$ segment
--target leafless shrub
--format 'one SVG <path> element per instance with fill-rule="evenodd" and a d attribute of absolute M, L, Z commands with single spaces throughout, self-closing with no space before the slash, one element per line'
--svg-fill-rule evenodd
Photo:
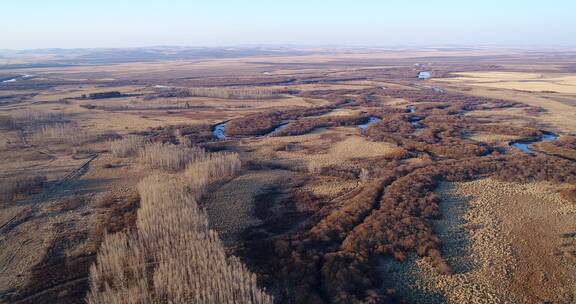
<path fill-rule="evenodd" d="M 113 155 L 117 157 L 126 157 L 136 155 L 144 146 L 146 141 L 144 137 L 135 135 L 129 135 L 117 140 L 111 141 L 109 143 L 109 148 Z"/>
<path fill-rule="evenodd" d="M 183 169 L 191 161 L 204 157 L 206 153 L 204 150 L 198 147 L 188 147 L 181 145 L 176 145 L 160 143 L 149 143 L 151 144 L 146 144 L 139 154 L 142 161 L 149 166 L 153 168 L 166 170 L 169 171 L 177 171 Z"/>
<path fill-rule="evenodd" d="M 270 111 L 259 113 L 254 113 L 229 121 L 226 126 L 226 131 L 227 135 L 234 136 L 238 135 L 243 136 L 263 135 L 271 132 L 285 121 L 292 120 L 298 120 L 304 117 L 316 116 L 328 113 L 337 107 L 337 104 L 331 104 L 331 105 L 308 108 L 297 108 L 284 111 Z"/>

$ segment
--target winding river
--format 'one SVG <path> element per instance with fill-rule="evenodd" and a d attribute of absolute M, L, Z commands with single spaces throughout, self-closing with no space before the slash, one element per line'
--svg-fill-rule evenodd
<path fill-rule="evenodd" d="M 214 126 L 212 131 L 213 137 L 220 140 L 228 138 L 225 134 L 225 127 L 227 123 L 227 121 L 221 123 Z M 270 132 L 263 136 L 269 136 L 274 133 L 281 130 L 286 127 L 288 124 L 287 122 L 281 124 L 277 126 Z"/>
<path fill-rule="evenodd" d="M 273 131 L 267 134 L 268 135 L 269 135 L 276 132 L 281 130 L 287 126 L 289 124 L 287 123 L 283 123 L 279 125 L 273 130 Z"/>
<path fill-rule="evenodd" d="M 19 79 L 23 79 L 32 77 L 32 75 L 24 74 L 26 75 L 23 75 L 19 76 L 4 80 L 0 81 L 0 83 L 4 84 L 9 83 L 15 82 Z"/>
<path fill-rule="evenodd" d="M 538 138 L 534 140 L 526 141 L 519 141 L 511 142 L 509 145 L 527 154 L 534 154 L 534 151 L 531 150 L 529 146 L 535 143 L 548 141 L 552 141 L 556 140 L 560 137 L 559 136 L 555 134 L 547 132 L 546 131 L 543 135 Z"/>

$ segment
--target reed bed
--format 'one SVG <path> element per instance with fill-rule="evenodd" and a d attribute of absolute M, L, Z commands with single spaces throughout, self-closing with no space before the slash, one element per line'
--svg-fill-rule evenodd
<path fill-rule="evenodd" d="M 58 123 L 54 124 L 46 124 L 42 125 L 38 128 L 32 131 L 31 139 L 38 142 L 48 142 L 60 144 L 65 144 L 80 145 L 94 138 L 95 134 L 92 133 L 72 125 L 63 123 Z"/>
<path fill-rule="evenodd" d="M 117 157 L 127 157 L 137 155 L 140 150 L 144 147 L 146 143 L 146 139 L 144 137 L 135 135 L 128 135 L 121 139 L 115 140 L 109 142 L 109 148 L 112 154 Z"/>
<path fill-rule="evenodd" d="M 97 260 L 90 270 L 90 292 L 87 297 L 87 304 L 115 303 L 190 303 L 194 304 L 247 303 L 265 304 L 273 303 L 273 298 L 258 288 L 255 275 L 248 270 L 237 258 L 227 256 L 223 245 L 217 233 L 209 228 L 208 219 L 204 211 L 198 207 L 197 198 L 209 182 L 237 172 L 240 166 L 238 155 L 230 153 L 220 153 L 208 154 L 196 151 L 196 159 L 188 163 L 185 172 L 180 175 L 170 175 L 166 173 L 156 173 L 142 180 L 137 186 L 141 199 L 135 230 L 106 236 L 98 255 Z"/>
<path fill-rule="evenodd" d="M 216 87 L 212 88 L 202 87 L 195 88 L 191 88 L 187 89 L 193 96 L 206 97 L 210 97 L 226 99 L 267 99 L 276 97 L 279 94 L 276 90 L 264 88 L 228 88 Z"/>
<path fill-rule="evenodd" d="M 202 149 L 198 147 L 187 147 L 183 145 L 177 145 L 161 143 L 149 143 L 144 146 L 144 148 L 140 150 L 139 155 L 141 160 L 150 167 L 156 169 L 162 169 L 168 171 L 178 171 L 184 169 L 189 162 L 206 157 L 206 152 Z"/>
<path fill-rule="evenodd" d="M 236 175 L 236 173 L 240 170 L 241 162 L 238 155 L 239 154 L 223 152 L 224 153 L 215 153 L 209 154 L 203 159 L 190 164 L 186 169 L 184 173 L 184 177 L 191 192 L 196 194 L 198 199 L 204 194 L 208 184 L 223 177 Z"/>
<path fill-rule="evenodd" d="M 45 124 L 56 123 L 63 123 L 68 121 L 62 113 L 58 113 L 44 112 L 36 110 L 25 110 L 23 111 L 17 112 L 11 115 L 12 119 L 16 122 L 21 123 L 41 123 Z"/>
<path fill-rule="evenodd" d="M 147 100 L 158 98 L 172 98 L 201 97 L 207 97 L 225 99 L 251 99 L 256 100 L 276 98 L 281 94 L 276 90 L 268 88 L 246 87 L 196 87 L 194 88 L 179 88 L 163 89 L 158 92 L 146 96 L 144 99 Z"/>

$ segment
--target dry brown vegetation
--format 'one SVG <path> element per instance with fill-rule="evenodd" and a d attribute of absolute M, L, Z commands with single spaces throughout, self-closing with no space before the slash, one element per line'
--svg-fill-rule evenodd
<path fill-rule="evenodd" d="M 231 120 L 226 126 L 226 134 L 230 136 L 254 136 L 268 134 L 285 121 L 298 119 L 311 116 L 315 116 L 325 114 L 337 107 L 337 103 L 332 105 L 301 109 L 294 109 L 282 111 L 273 111 L 253 114 Z"/>
<path fill-rule="evenodd" d="M 185 168 L 187 164 L 196 159 L 203 158 L 205 155 L 205 151 L 198 147 L 187 147 L 182 145 L 178 145 L 159 143 L 150 143 L 145 145 L 139 153 L 139 157 L 141 161 L 152 168 L 161 169 L 169 171 L 177 171 Z"/>
<path fill-rule="evenodd" d="M 562 190 L 561 190 L 560 194 L 567 200 L 575 204 L 576 204 L 576 187 L 570 187 Z"/>
<path fill-rule="evenodd" d="M 180 169 L 182 163 L 186 164 L 183 186 L 175 177 L 164 174 L 154 174 L 141 181 L 138 185 L 141 202 L 138 211 L 135 231 L 118 233 L 106 236 L 99 252 L 96 263 L 91 269 L 91 291 L 87 299 L 88 303 L 154 303 L 158 302 L 179 303 L 272 303 L 272 298 L 257 287 L 256 278 L 236 257 L 227 257 L 217 232 L 209 229 L 207 217 L 195 201 L 200 198 L 210 182 L 236 174 L 240 167 L 240 160 L 236 154 L 228 153 L 207 154 L 202 149 L 160 144 L 146 145 L 142 157 L 150 164 L 169 171 Z"/>
<path fill-rule="evenodd" d="M 455 50 L 426 50 L 416 52 L 323 54 L 291 57 L 255 56 L 248 59 L 205 60 L 82 66 L 35 69 L 39 76 L 0 86 L 0 107 L 7 110 L 0 117 L 1 190 L 3 194 L 1 236 L 0 266 L 7 271 L 0 281 L 0 302 L 31 303 L 315 303 L 402 303 L 412 299 L 412 285 L 397 286 L 395 269 L 381 267 L 382 260 L 413 266 L 414 261 L 427 265 L 427 274 L 459 290 L 461 273 L 451 262 L 449 248 L 435 224 L 444 214 L 442 197 L 436 196 L 436 188 L 445 182 L 481 180 L 523 182 L 508 185 L 516 203 L 522 202 L 523 188 L 547 180 L 545 195 L 575 201 L 576 170 L 571 101 L 575 96 L 559 92 L 527 92 L 471 87 L 459 81 L 443 82 L 438 77 L 454 77 L 453 72 L 552 69 L 566 72 L 573 63 L 572 54 L 554 55 L 516 53 L 509 63 L 510 54 Z M 573 260 L 573 234 L 564 225 L 553 259 Z M 529 144 L 532 154 L 524 154 L 511 143 L 518 141 L 532 142 L 553 131 L 560 139 Z M 215 123 L 226 122 L 226 140 L 217 140 L 212 133 Z M 508 272 L 509 282 L 538 282 L 539 275 L 520 276 Z M 434 78 L 422 82 L 415 78 L 420 70 L 431 70 Z M 515 218 L 518 228 L 529 224 L 543 231 L 548 227 Z M 382 118 L 361 132 L 357 125 L 367 123 L 370 117 Z M 550 265 L 561 277 L 572 269 Z M 548 216 L 565 216 L 568 208 Z M 502 200 L 501 209 L 513 212 Z M 542 65 L 541 56 L 552 60 Z M 549 229 L 543 235 L 559 234 Z"/>
<path fill-rule="evenodd" d="M 273 135 L 280 136 L 289 136 L 300 135 L 308 133 L 315 129 L 320 128 L 328 127 L 345 126 L 349 126 L 361 124 L 365 123 L 369 120 L 367 115 L 358 115 L 354 116 L 333 116 L 314 118 L 310 118 L 302 119 L 292 122 L 287 125 L 282 129 Z"/>
<path fill-rule="evenodd" d="M 121 139 L 115 140 L 109 142 L 109 148 L 111 152 L 114 156 L 121 157 L 135 156 L 145 145 L 146 141 L 144 137 L 135 135 L 131 136 L 126 136 Z"/>
<path fill-rule="evenodd" d="M 457 115 L 463 112 L 483 108 L 483 102 L 490 102 L 499 107 L 515 107 L 517 104 L 496 100 L 473 99 L 462 98 L 463 101 L 457 101 L 460 95 L 447 95 L 453 99 L 450 107 L 436 103 L 422 105 L 418 104 L 414 114 L 390 113 L 382 114 L 382 120 L 369 126 L 366 132 L 367 136 L 375 140 L 392 142 L 410 151 L 424 152 L 434 156 L 454 158 L 461 158 L 486 155 L 495 152 L 493 148 L 483 143 L 471 141 L 466 138 L 469 133 L 484 132 L 508 135 L 521 136 L 525 138 L 533 138 L 542 134 L 538 129 L 503 126 L 492 122 L 465 116 Z M 422 93 L 418 94 L 413 93 L 399 96 L 406 98 L 412 98 L 416 101 L 422 99 L 429 101 L 444 100 L 446 93 L 440 94 L 433 92 L 428 92 L 431 96 Z M 410 124 L 414 119 L 418 120 L 419 126 Z M 422 132 L 415 132 L 422 127 Z"/>
<path fill-rule="evenodd" d="M 278 92 L 272 89 L 253 87 L 197 87 L 195 88 L 177 88 L 161 89 L 156 93 L 146 96 L 145 99 L 164 98 L 177 97 L 181 98 L 190 97 L 209 97 L 225 99 L 268 99 L 278 97 Z"/>
<path fill-rule="evenodd" d="M 37 175 L 35 176 L 28 176 L 13 178 L 8 178 L 4 180 L 0 183 L 0 202 L 8 203 L 15 199 L 16 197 L 26 195 L 30 195 L 39 192 L 46 183 L 46 176 Z"/>
<path fill-rule="evenodd" d="M 415 114 L 395 110 L 385 113 L 386 109 L 380 110 L 383 120 L 369 127 L 367 134 L 371 138 L 395 143 L 410 151 L 426 152 L 440 159 L 413 165 L 404 165 L 392 162 L 384 163 L 372 174 L 375 180 L 369 183 L 359 192 L 352 193 L 346 204 L 323 216 L 322 209 L 311 208 L 320 221 L 290 238 L 265 246 L 273 246 L 281 258 L 272 268 L 282 272 L 282 281 L 275 283 L 287 290 L 297 290 L 292 294 L 281 294 L 286 299 L 294 299 L 298 302 L 320 302 L 327 297 L 329 302 L 339 303 L 392 301 L 396 298 L 390 289 L 388 295 L 378 292 L 382 276 L 373 270 L 377 268 L 376 257 L 383 255 L 389 255 L 402 261 L 412 252 L 429 257 L 440 271 L 450 274 L 450 269 L 442 257 L 440 244 L 430 224 L 430 220 L 438 216 L 438 200 L 432 191 L 442 180 L 461 181 L 488 174 L 504 180 L 522 181 L 543 180 L 564 183 L 575 183 L 576 168 L 572 162 L 558 158 L 498 155 L 491 146 L 470 141 L 466 138 L 467 132 L 494 132 L 532 138 L 542 134 L 538 129 L 511 127 L 465 117 L 458 116 L 463 110 L 472 110 L 487 100 L 465 99 L 463 103 L 453 101 L 451 108 L 443 109 L 444 105 L 418 106 Z M 418 134 L 409 122 L 412 115 L 419 116 L 426 130 Z M 498 107 L 508 107 L 517 105 L 504 102 Z M 443 98 L 435 94 L 434 100 Z"/>
<path fill-rule="evenodd" d="M 329 295 L 332 302 L 347 303 L 359 300 L 368 301 L 380 301 L 384 299 L 376 290 L 379 285 L 380 275 L 375 272 L 376 264 L 374 258 L 382 254 L 389 254 L 400 260 L 404 259 L 409 252 L 414 251 L 423 256 L 429 256 L 440 271 L 449 272 L 449 268 L 442 259 L 440 245 L 428 221 L 438 215 L 438 200 L 431 192 L 441 180 L 457 181 L 466 180 L 480 175 L 491 174 L 504 180 L 527 181 L 531 179 L 575 183 L 576 167 L 568 161 L 528 157 L 521 158 L 487 157 L 482 159 L 462 161 L 449 161 L 436 164 L 430 163 L 423 168 L 413 167 L 398 167 L 397 171 L 388 174 L 377 180 L 363 191 L 352 197 L 341 210 L 337 210 L 308 231 L 296 236 L 288 243 L 280 242 L 276 243 L 276 249 L 284 259 L 278 265 L 284 272 L 285 284 L 300 291 L 296 298 L 300 301 L 315 301 L 324 295 Z M 317 288 L 318 284 L 325 286 L 319 294 Z M 321 277 L 311 276 L 318 271 L 322 273 Z M 380 201 L 378 192 L 384 190 Z M 309 280 L 301 280 L 305 276 Z"/>
<path fill-rule="evenodd" d="M 11 115 L 12 119 L 16 122 L 22 124 L 29 124 L 33 123 L 38 124 L 46 124 L 51 123 L 66 122 L 67 120 L 63 114 L 59 113 L 47 112 L 43 111 L 31 110 L 24 110 Z"/>
<path fill-rule="evenodd" d="M 95 138 L 96 135 L 90 132 L 77 127 L 73 126 L 69 124 L 59 124 L 44 125 L 32 131 L 32 133 L 30 137 L 32 141 L 37 142 L 46 142 L 60 144 L 80 145 Z"/>
<path fill-rule="evenodd" d="M 557 141 L 547 142 L 543 142 L 537 145 L 537 149 L 545 153 L 559 157 L 571 160 L 576 161 L 576 137 L 572 136 L 564 136 Z"/>
<path fill-rule="evenodd" d="M 189 164 L 184 172 L 184 177 L 187 181 L 187 186 L 191 192 L 195 194 L 197 199 L 204 195 L 207 186 L 213 182 L 224 177 L 236 175 L 240 169 L 241 165 L 241 161 L 236 153 L 221 152 L 207 154 L 205 157 L 199 159 L 194 162 Z"/>
<path fill-rule="evenodd" d="M 179 144 L 179 143 L 190 144 L 197 144 L 209 141 L 214 138 L 211 132 L 211 124 L 195 124 L 193 125 L 177 125 L 164 127 L 154 128 L 144 133 L 149 137 L 152 142 L 157 142 Z M 180 142 L 184 140 L 188 142 Z"/>

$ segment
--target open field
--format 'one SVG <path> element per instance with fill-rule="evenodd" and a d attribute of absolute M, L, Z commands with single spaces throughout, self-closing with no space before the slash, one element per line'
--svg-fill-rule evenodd
<path fill-rule="evenodd" d="M 474 72 L 472 73 L 454 73 L 456 77 L 443 81 L 456 82 L 464 82 L 476 86 L 504 89 L 512 89 L 533 92 L 546 92 L 555 93 L 576 94 L 576 76 L 569 74 L 549 74 L 547 75 L 531 73 L 511 72 Z"/>
<path fill-rule="evenodd" d="M 97 59 L 62 54 L 20 58 L 11 65 L 0 63 L 0 79 L 13 80 L 0 85 L 0 303 L 126 303 L 169 303 L 399 303 L 574 303 L 576 278 L 576 153 L 576 54 L 573 50 L 537 51 L 518 49 L 320 49 L 244 50 L 220 55 L 171 57 L 170 53 L 152 52 L 156 58 L 127 60 L 111 51 L 110 62 Z M 431 80 L 417 80 L 419 71 L 431 71 Z"/>

